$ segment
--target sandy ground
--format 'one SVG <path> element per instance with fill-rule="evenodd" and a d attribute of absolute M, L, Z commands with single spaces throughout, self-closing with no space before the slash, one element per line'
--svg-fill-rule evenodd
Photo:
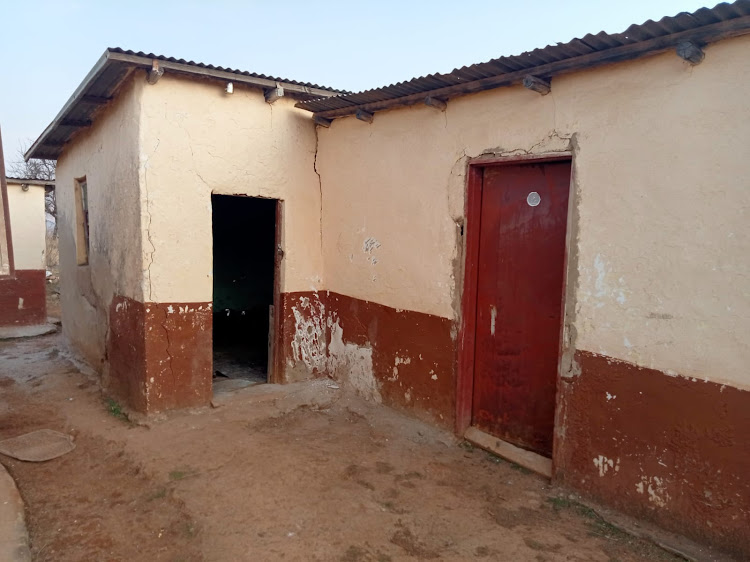
<path fill-rule="evenodd" d="M 287 560 L 381 561 L 420 560 L 606 561 L 677 560 L 657 547 L 619 531 L 536 476 L 389 409 L 361 401 L 321 382 L 282 386 L 262 385 L 216 394 L 217 407 L 176 413 L 140 424 L 127 420 L 118 404 L 104 400 L 95 379 L 81 373 L 65 357 L 60 334 L 0 343 L 0 439 L 44 427 L 73 434 L 77 447 L 72 453 L 45 463 L 25 463 L 0 456 L 15 479 L 25 501 L 34 560 L 43 561 L 204 561 Z"/>

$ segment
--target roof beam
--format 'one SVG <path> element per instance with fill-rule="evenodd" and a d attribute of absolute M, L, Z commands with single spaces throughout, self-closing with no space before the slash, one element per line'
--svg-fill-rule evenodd
<path fill-rule="evenodd" d="M 537 92 L 543 96 L 547 94 L 551 91 L 551 86 L 549 81 L 542 79 L 532 75 L 526 75 L 523 79 L 523 86 L 528 89 Z"/>
<path fill-rule="evenodd" d="M 704 26 L 699 28 L 658 37 L 651 39 L 561 60 L 518 71 L 501 74 L 432 90 L 364 104 L 357 104 L 344 96 L 351 105 L 335 109 L 316 111 L 315 114 L 327 118 L 334 118 L 354 114 L 358 109 L 371 113 L 389 108 L 406 106 L 422 103 L 426 95 L 433 97 L 448 98 L 516 84 L 531 72 L 538 76 L 552 77 L 557 75 L 597 66 L 630 60 L 643 56 L 656 54 L 674 49 L 680 42 L 687 41 L 704 44 L 750 33 L 750 16 L 743 16 L 734 19 Z M 313 105 L 315 101 L 307 103 L 301 101 L 296 107 L 310 110 L 309 105 Z"/>
<path fill-rule="evenodd" d="M 356 115 L 357 119 L 368 123 L 372 123 L 374 119 L 374 115 L 371 113 L 367 112 L 363 110 L 357 110 Z"/>
<path fill-rule="evenodd" d="M 63 119 L 60 123 L 61 126 L 81 128 L 89 127 L 92 125 L 92 121 L 88 120 L 81 120 Z"/>
<path fill-rule="evenodd" d="M 424 100 L 424 104 L 430 107 L 432 107 L 441 111 L 445 111 L 447 107 L 447 103 L 445 101 L 435 98 L 431 96 L 427 96 Z"/>
<path fill-rule="evenodd" d="M 151 68 L 148 74 L 147 79 L 148 84 L 155 85 L 164 73 L 164 68 L 160 67 L 158 60 L 154 59 L 152 62 Z"/>
<path fill-rule="evenodd" d="M 316 124 L 326 128 L 330 127 L 332 123 L 332 120 L 321 117 L 317 115 L 313 115 L 313 120 Z"/>
<path fill-rule="evenodd" d="M 89 95 L 83 95 L 80 100 L 83 103 L 87 103 L 93 105 L 103 105 L 109 102 L 112 98 Z"/>
<path fill-rule="evenodd" d="M 676 48 L 676 52 L 678 56 L 693 65 L 696 65 L 703 61 L 705 54 L 701 47 L 693 41 L 685 41 L 678 44 Z"/>
<path fill-rule="evenodd" d="M 264 96 L 266 103 L 273 104 L 284 96 L 284 88 L 280 86 L 276 86 L 276 87 L 264 90 Z"/>

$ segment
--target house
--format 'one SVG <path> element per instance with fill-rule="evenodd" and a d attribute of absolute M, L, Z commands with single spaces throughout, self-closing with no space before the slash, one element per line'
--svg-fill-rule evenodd
<path fill-rule="evenodd" d="M 47 321 L 46 302 L 46 235 L 45 190 L 54 188 L 54 181 L 6 177 L 3 174 L 1 219 L 0 226 L 0 328 L 12 328 L 45 325 Z M 24 331 L 25 336 L 30 332 Z"/>
<path fill-rule="evenodd" d="M 330 375 L 368 398 L 452 430 L 604 504 L 722 547 L 749 554 L 750 470 L 750 297 L 750 187 L 750 104 L 750 2 L 743 0 L 630 27 L 625 33 L 588 35 L 570 42 L 356 94 L 143 53 L 109 48 L 26 156 L 57 159 L 63 331 L 73 347 L 102 373 L 106 390 L 144 413 L 209 404 L 213 376 L 242 363 L 254 378 L 280 383 Z"/>

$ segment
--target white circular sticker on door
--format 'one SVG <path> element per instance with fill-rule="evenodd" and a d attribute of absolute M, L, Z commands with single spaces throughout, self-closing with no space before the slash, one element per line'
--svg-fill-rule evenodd
<path fill-rule="evenodd" d="M 541 200 L 540 196 L 538 193 L 534 191 L 535 192 L 530 192 L 527 197 L 527 202 L 529 206 L 533 207 L 538 206 Z"/>

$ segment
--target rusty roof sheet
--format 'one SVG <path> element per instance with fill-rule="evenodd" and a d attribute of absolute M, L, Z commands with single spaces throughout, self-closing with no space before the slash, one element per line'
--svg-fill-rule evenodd
<path fill-rule="evenodd" d="M 564 44 L 554 45 L 513 56 L 500 57 L 486 62 L 463 67 L 446 74 L 433 74 L 362 92 L 300 102 L 297 106 L 325 117 L 335 117 L 354 113 L 359 109 L 374 111 L 393 106 L 420 103 L 421 97 L 443 89 L 449 98 L 452 87 L 455 96 L 507 85 L 502 79 L 503 75 L 513 76 L 513 83 L 521 82 L 516 73 L 533 73 L 537 69 L 561 67 L 563 62 L 570 61 L 565 67 L 565 72 L 593 66 L 590 61 L 594 57 L 582 58 L 589 55 L 617 50 L 625 54 L 596 62 L 600 64 L 635 58 L 651 52 L 675 47 L 677 42 L 687 40 L 693 35 L 698 42 L 724 37 L 700 32 L 710 27 L 719 30 L 729 28 L 725 23 L 730 23 L 735 35 L 750 32 L 750 0 L 738 0 L 733 3 L 721 3 L 711 9 L 703 8 L 691 13 L 684 12 L 672 17 L 665 17 L 657 22 L 650 20 L 640 25 L 632 25 L 622 33 L 610 34 L 601 32 L 574 39 Z M 653 49 L 637 52 L 630 48 L 631 56 L 627 56 L 628 46 L 647 42 L 653 43 Z M 556 73 L 547 74 L 547 79 Z M 574 64 L 578 58 L 581 64 Z"/>

